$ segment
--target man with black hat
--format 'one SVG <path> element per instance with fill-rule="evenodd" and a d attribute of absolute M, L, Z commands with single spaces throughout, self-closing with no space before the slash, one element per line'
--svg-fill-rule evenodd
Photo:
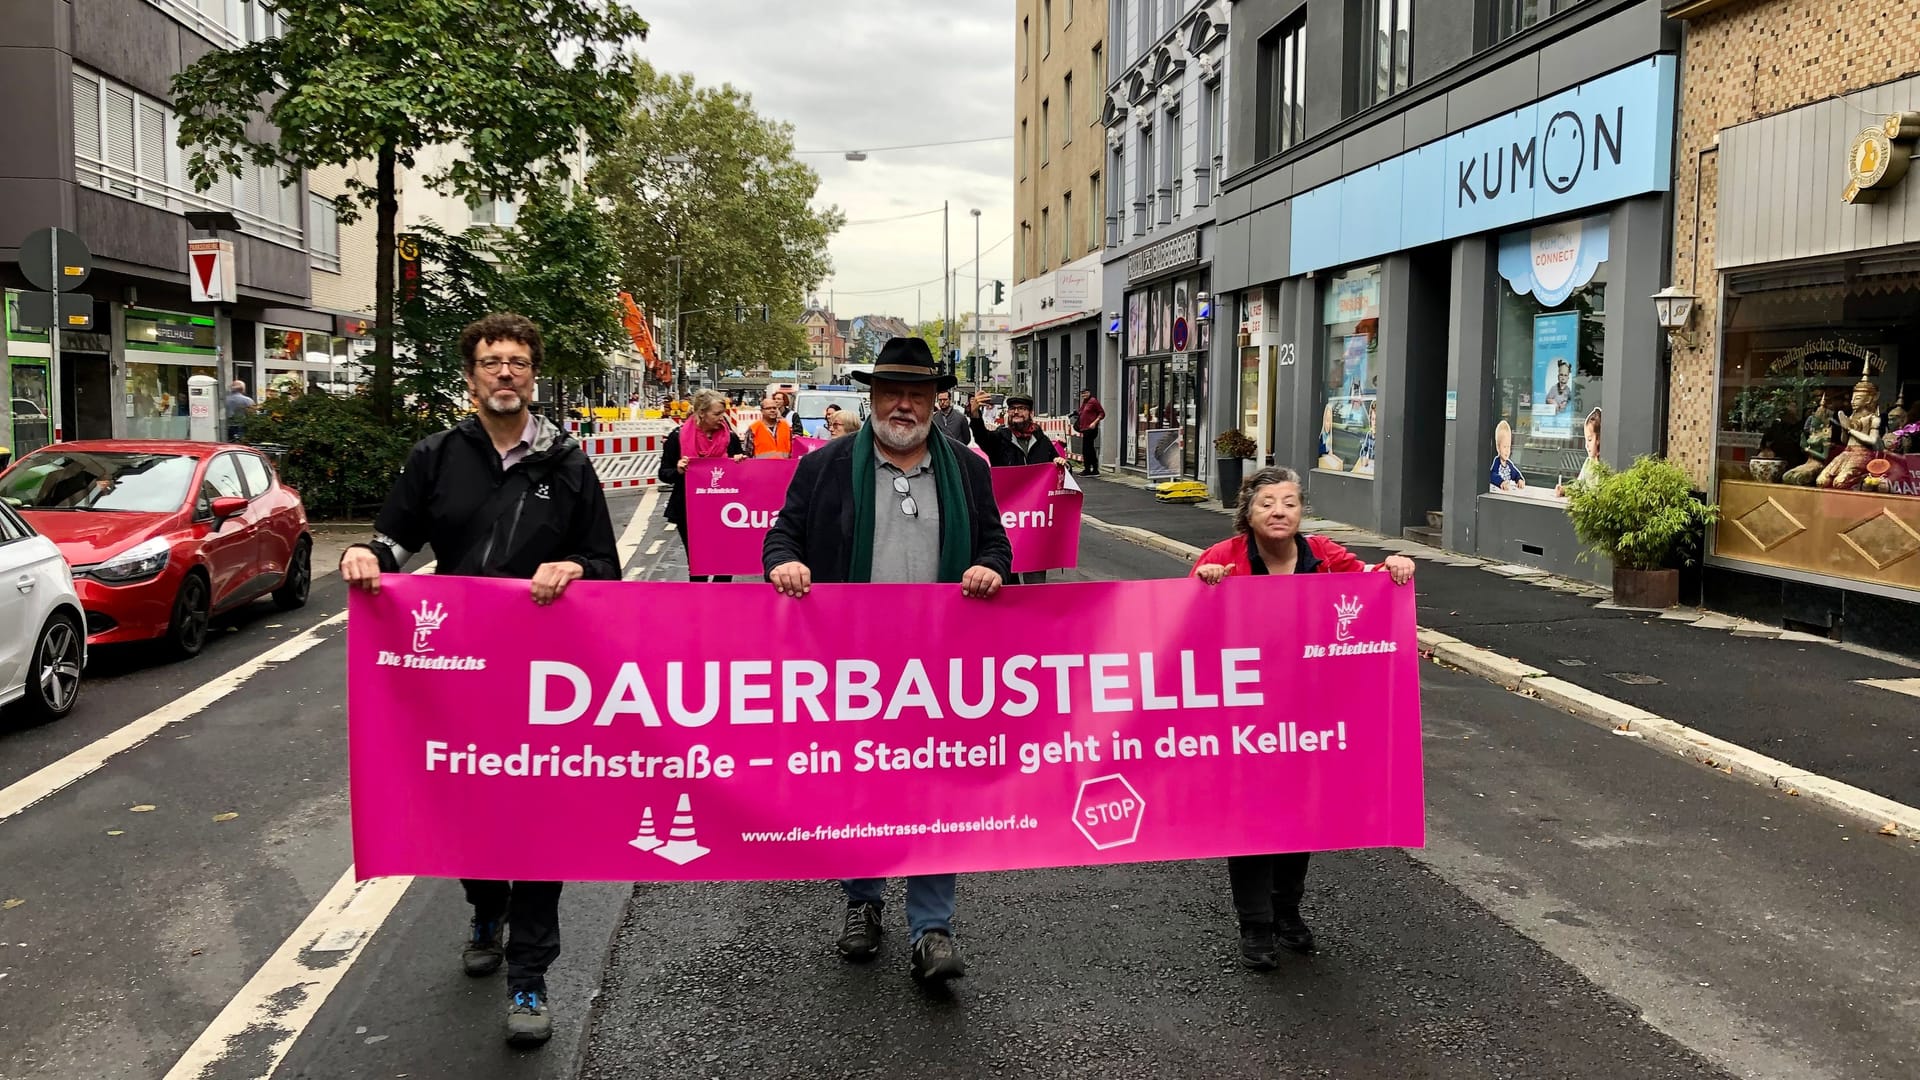
<path fill-rule="evenodd" d="M 1042 464 L 1052 464 L 1063 469 L 1068 463 L 1051 439 L 1039 429 L 1033 418 L 1034 399 L 1021 393 L 1006 397 L 1005 423 L 994 429 L 988 429 L 981 413 L 982 407 L 990 401 L 990 395 L 981 392 L 973 397 L 971 426 L 975 441 L 995 468 Z M 1017 581 L 1022 584 L 1043 583 L 1046 571 L 1033 571 L 1018 575 Z"/>
<path fill-rule="evenodd" d="M 933 437 L 934 394 L 950 390 L 958 380 L 941 372 L 923 339 L 895 337 L 887 342 L 870 373 L 854 372 L 854 378 L 871 386 L 871 419 L 853 437 L 834 440 L 800 458 L 779 517 L 763 543 L 763 563 L 770 581 L 785 597 L 805 598 L 813 582 L 959 583 L 966 597 L 991 598 L 1010 572 L 1011 550 L 994 496 L 987 464 L 945 437 Z M 967 972 L 952 935 L 956 874 L 909 876 L 906 894 L 913 978 L 923 982 L 945 982 Z M 848 960 L 867 961 L 878 955 L 885 879 L 843 880 L 846 901 L 844 929 L 836 947 Z"/>

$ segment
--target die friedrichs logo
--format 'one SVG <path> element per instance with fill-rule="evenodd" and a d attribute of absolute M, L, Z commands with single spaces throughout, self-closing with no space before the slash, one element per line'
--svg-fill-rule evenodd
<path fill-rule="evenodd" d="M 447 615 L 443 605 L 436 604 L 430 609 L 427 601 L 422 600 L 418 609 L 412 612 L 414 627 L 412 651 L 417 654 L 426 654 L 434 651 L 429 639 L 446 621 Z M 1340 640 L 1345 640 L 1344 631 Z"/>
<path fill-rule="evenodd" d="M 1335 617 L 1333 628 L 1335 640 L 1324 644 L 1308 642 L 1303 645 L 1303 659 L 1397 653 L 1397 642 L 1389 639 L 1361 640 L 1354 628 L 1365 607 L 1358 596 L 1340 595 L 1332 605 Z"/>
<path fill-rule="evenodd" d="M 439 655 L 431 639 L 447 622 L 450 616 L 443 604 L 422 600 L 418 607 L 409 611 L 413 626 L 410 653 L 404 653 L 383 649 L 378 652 L 375 666 L 442 671 L 477 671 L 486 668 L 486 658 L 474 656 L 453 656 Z"/>
<path fill-rule="evenodd" d="M 1335 607 L 1337 620 L 1336 625 L 1336 640 L 1342 643 L 1352 641 L 1352 625 L 1361 613 L 1363 606 L 1355 597 L 1341 596 Z"/>

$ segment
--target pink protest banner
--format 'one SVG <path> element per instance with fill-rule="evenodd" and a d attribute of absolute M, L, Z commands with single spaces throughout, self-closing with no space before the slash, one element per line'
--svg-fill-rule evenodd
<path fill-rule="evenodd" d="M 694 575 L 763 575 L 761 552 L 763 542 L 781 508 L 798 459 L 759 459 L 740 462 L 728 460 L 699 460 L 690 464 L 683 482 L 687 487 L 686 510 L 688 534 L 689 572 Z"/>
<path fill-rule="evenodd" d="M 766 590 L 750 648 L 743 649 L 737 619 L 709 619 L 713 585 L 577 581 L 553 606 L 535 606 L 523 581 L 389 574 L 379 594 L 351 593 L 348 645 L 352 821 L 356 873 L 545 880 L 747 880 L 836 878 L 1216 857 L 1233 854 L 1423 844 L 1424 823 L 1414 591 L 1378 574 L 1230 578 L 1214 588 L 1192 579 L 1031 586 L 972 601 L 950 585 L 821 585 L 797 601 Z"/>
<path fill-rule="evenodd" d="M 795 435 L 792 439 L 793 455 L 796 459 L 807 453 L 825 446 L 829 439 Z"/>
<path fill-rule="evenodd" d="M 1012 571 L 1019 573 L 1076 567 L 1081 526 L 1083 494 L 1071 486 L 1064 470 L 1052 464 L 991 469 L 995 498 L 1013 550 Z"/>

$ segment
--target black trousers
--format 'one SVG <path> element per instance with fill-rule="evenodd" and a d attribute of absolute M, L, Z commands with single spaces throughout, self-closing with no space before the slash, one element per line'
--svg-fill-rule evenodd
<path fill-rule="evenodd" d="M 696 576 L 689 573 L 688 580 L 692 582 L 732 582 L 732 576 L 726 575 Z M 683 522 L 676 530 L 683 544 L 683 549 L 688 555 L 690 561 L 690 542 L 685 524 Z"/>
<path fill-rule="evenodd" d="M 1097 428 L 1084 431 L 1081 436 L 1081 452 L 1083 460 L 1081 470 L 1083 475 L 1091 475 L 1098 474 L 1099 470 L 1098 448 L 1099 442 L 1099 433 Z"/>
<path fill-rule="evenodd" d="M 1230 884 L 1237 915 L 1242 923 L 1273 923 L 1276 909 L 1297 910 L 1303 896 L 1310 853 L 1291 853 L 1229 857 L 1227 861 Z"/>
<path fill-rule="evenodd" d="M 467 899 L 474 909 L 475 917 L 484 920 L 506 919 L 507 929 L 505 955 L 509 992 L 530 991 L 546 994 L 545 973 L 560 953 L 559 902 L 562 886 L 559 882 L 516 882 L 462 879 Z"/>

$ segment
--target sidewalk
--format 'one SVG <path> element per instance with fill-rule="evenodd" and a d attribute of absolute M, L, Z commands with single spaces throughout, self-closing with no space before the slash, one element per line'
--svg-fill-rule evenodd
<path fill-rule="evenodd" d="M 1913 697 L 1859 681 L 1915 679 L 1920 669 L 1844 650 L 1822 639 L 1687 609 L 1657 614 L 1612 608 L 1604 589 L 1385 538 L 1331 522 L 1310 519 L 1306 530 L 1329 535 L 1371 562 L 1397 550 L 1421 556 L 1417 577 L 1419 625 L 1535 666 L 1560 679 L 1804 769 L 1909 805 L 1920 805 L 1920 712 Z M 1232 534 L 1232 521 L 1216 504 L 1162 504 L 1128 477 L 1085 483 L 1085 513 L 1109 524 L 1137 528 L 1202 549 Z"/>

